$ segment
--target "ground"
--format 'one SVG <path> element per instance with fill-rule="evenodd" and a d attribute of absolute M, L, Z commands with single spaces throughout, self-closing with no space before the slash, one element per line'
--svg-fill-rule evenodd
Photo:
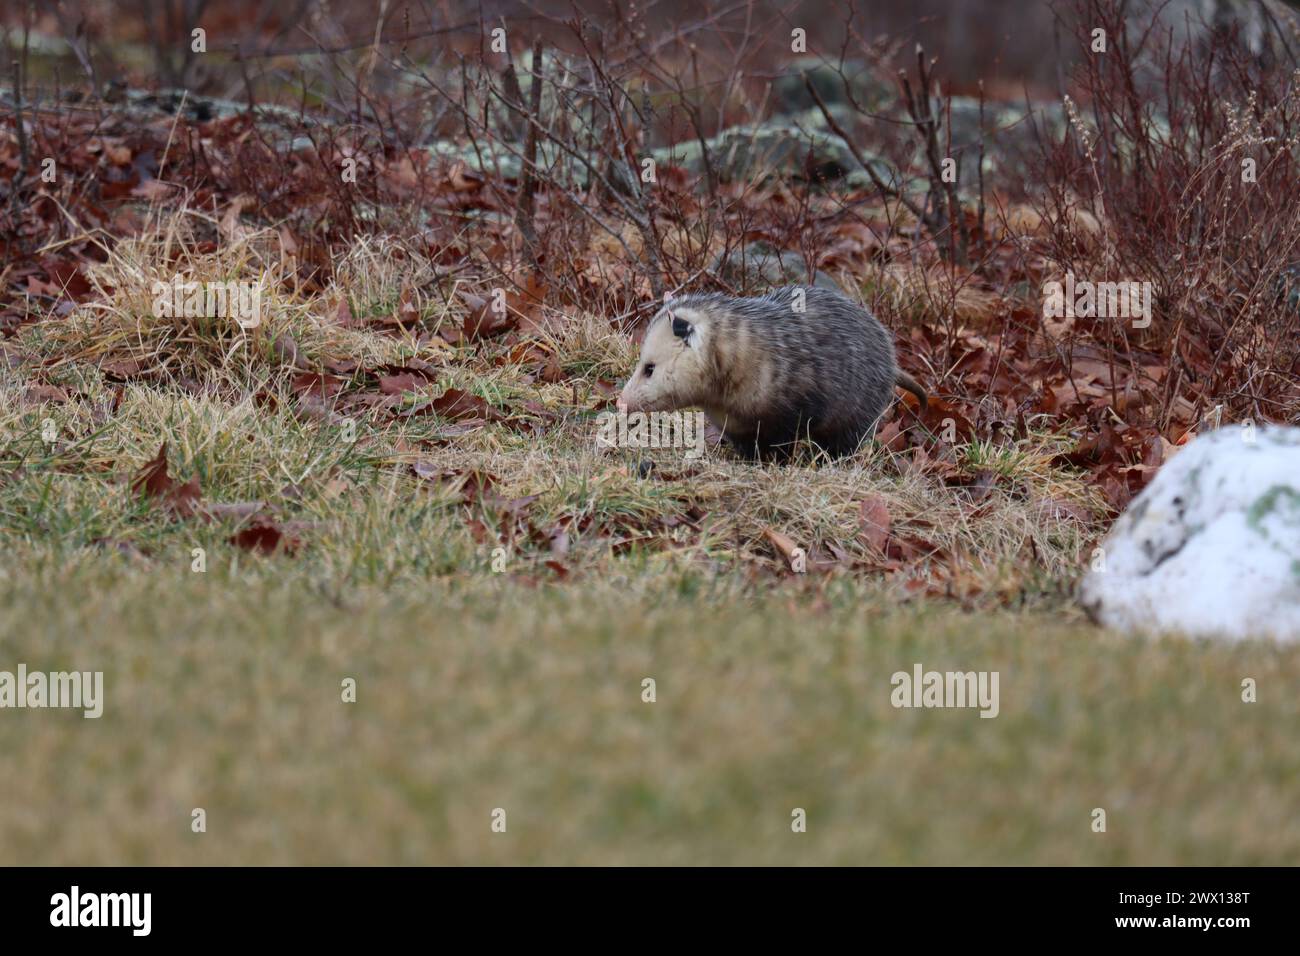
<path fill-rule="evenodd" d="M 107 671 L 107 704 L 98 721 L 70 712 L 15 711 L 0 724 L 4 754 L 0 862 L 90 864 L 506 864 L 1286 864 L 1300 854 L 1300 832 L 1289 797 L 1300 763 L 1295 734 L 1300 657 L 1292 649 L 1122 639 L 1053 613 L 886 607 L 858 586 L 766 600 L 711 593 L 709 581 L 687 576 L 632 588 L 613 578 L 579 599 L 563 586 L 528 588 L 499 581 L 338 594 L 250 566 L 197 575 L 182 566 L 146 573 L 80 556 L 0 581 L 0 640 L 18 659 L 68 665 L 94 659 Z M 916 663 L 939 669 L 989 668 L 1001 672 L 1001 713 L 985 720 L 974 711 L 893 709 L 889 676 Z M 1241 701 L 1244 677 L 1258 681 L 1258 703 Z M 207 833 L 190 832 L 195 807 L 206 810 Z M 340 699 L 345 676 L 357 681 L 356 703 Z M 806 810 L 807 832 L 791 832 L 793 809 Z M 495 809 L 506 810 L 506 833 L 490 829 Z M 1105 833 L 1092 831 L 1096 807 L 1107 810 Z M 646 677 L 655 680 L 655 702 L 642 701 Z"/>
<path fill-rule="evenodd" d="M 465 317 L 435 302 L 400 305 L 423 266 L 380 258 L 362 242 L 320 294 L 269 296 L 266 325 L 248 333 L 159 319 L 143 303 L 157 264 L 151 243 L 123 244 L 102 268 L 106 305 L 23 329 L 8 351 L 0 513 L 10 542 L 0 559 L 0 647 L 31 670 L 102 669 L 107 699 L 98 720 L 73 711 L 7 711 L 1 724 L 0 863 L 558 863 L 1201 864 L 1291 862 L 1300 846 L 1286 790 L 1300 760 L 1294 733 L 1300 653 L 1266 644 L 1232 646 L 1120 636 L 1095 629 L 1072 604 L 1071 586 L 1108 518 L 1097 489 L 1063 457 L 1071 437 L 1040 429 L 1015 440 L 958 443 L 942 462 L 877 441 L 844 460 L 754 465 L 716 448 L 692 462 L 678 450 L 599 449 L 599 414 L 634 361 L 635 345 L 584 312 L 537 342 L 562 377 L 550 384 L 510 339 L 456 342 Z M 999 672 L 1000 711 L 895 709 L 890 676 L 920 663 L 925 669 Z M 257 245 L 255 236 L 191 260 L 197 274 L 220 274 Z M 367 318 L 406 310 L 436 334 L 404 335 Z M 333 372 L 295 372 L 273 343 L 283 340 Z M 1257 681 L 1258 702 L 1242 701 L 1243 679 Z M 806 812 L 806 833 L 791 830 L 796 808 Z"/>
<path fill-rule="evenodd" d="M 938 477 L 878 445 L 840 462 L 754 465 L 715 450 L 693 463 L 674 450 L 597 449 L 595 409 L 609 402 L 598 383 L 631 367 L 633 349 L 578 322 L 552 353 L 577 381 L 530 384 L 527 366 L 493 361 L 511 347 L 419 345 L 367 329 L 346 332 L 353 353 L 434 371 L 399 383 L 394 406 L 322 416 L 307 390 L 281 379 L 275 400 L 254 401 L 247 381 L 274 367 L 256 353 L 184 351 L 197 385 L 143 381 L 114 385 L 95 362 L 65 358 L 113 337 L 104 324 L 39 329 L 20 341 L 28 363 L 53 357 L 62 395 L 32 394 L 30 363 L 7 373 L 5 472 L 0 508 L 11 544 L 0 558 L 0 647 L 31 669 L 103 669 L 105 714 L 9 710 L 0 724 L 0 863 L 611 863 L 1202 864 L 1291 862 L 1300 848 L 1287 790 L 1299 764 L 1296 649 L 1124 637 L 1093 628 L 1072 604 L 1069 586 L 1105 516 L 1086 480 L 1050 459 L 1063 440 L 1046 433 L 995 448 L 970 443 Z M 1000 711 L 895 709 L 890 676 L 919 662 L 927 669 L 999 672 Z M 458 385 L 506 410 L 526 398 L 546 429 L 521 430 L 503 416 L 402 416 L 403 409 Z M 290 334 L 320 350 L 319 303 L 279 304 Z M 810 568 L 793 574 L 790 550 L 805 547 Z M 1257 681 L 1258 702 L 1242 701 L 1243 679 Z M 795 808 L 806 811 L 807 832 L 791 831 Z M 117 303 L 129 300 L 130 282 L 117 275 Z M 52 416 L 59 438 L 46 443 L 39 432 Z M 194 809 L 205 810 L 206 833 L 192 832 Z M 1106 810 L 1106 832 L 1093 832 L 1095 808 Z M 491 829 L 496 809 L 506 811 L 506 833 Z"/>

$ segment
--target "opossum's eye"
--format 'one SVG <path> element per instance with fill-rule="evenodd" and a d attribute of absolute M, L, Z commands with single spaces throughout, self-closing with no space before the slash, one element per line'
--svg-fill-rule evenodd
<path fill-rule="evenodd" d="M 649 379 L 653 374 L 655 367 L 655 363 L 647 363 L 644 368 L 644 376 Z"/>

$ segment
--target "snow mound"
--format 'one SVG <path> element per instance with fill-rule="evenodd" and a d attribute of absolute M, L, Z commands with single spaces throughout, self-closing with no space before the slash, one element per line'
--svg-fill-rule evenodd
<path fill-rule="evenodd" d="M 1147 488 L 1133 501 L 1094 554 L 1091 569 L 1080 584 L 1079 601 L 1096 622 L 1121 631 L 1168 632 L 1230 640 L 1269 638 L 1279 641 L 1300 641 L 1300 428 L 1244 425 L 1225 427 L 1195 439 L 1162 468 Z"/>

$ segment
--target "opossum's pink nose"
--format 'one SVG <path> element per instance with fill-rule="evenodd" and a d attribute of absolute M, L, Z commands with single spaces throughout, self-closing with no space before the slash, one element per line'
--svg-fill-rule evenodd
<path fill-rule="evenodd" d="M 621 393 L 616 402 L 616 408 L 619 413 L 626 414 L 628 410 L 628 405 L 624 396 Z"/>

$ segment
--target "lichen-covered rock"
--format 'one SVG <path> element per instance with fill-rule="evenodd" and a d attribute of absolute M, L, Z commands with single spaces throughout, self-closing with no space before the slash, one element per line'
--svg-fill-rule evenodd
<path fill-rule="evenodd" d="M 869 182 L 869 178 L 848 147 L 834 134 L 825 129 L 824 119 L 818 109 L 798 117 L 758 124 L 730 127 L 706 141 L 710 161 L 716 175 L 723 182 L 758 180 L 774 176 L 786 179 L 825 181 L 847 178 L 849 185 L 856 185 L 859 179 Z M 697 174 L 704 170 L 703 149 L 697 140 L 686 140 L 671 147 L 655 151 L 654 156 L 658 164 L 677 166 Z M 868 160 L 882 181 L 895 186 L 899 181 L 899 174 L 889 163 L 869 155 Z"/>
<path fill-rule="evenodd" d="M 1292 63 L 1296 32 L 1300 27 L 1300 14 L 1284 0 L 1143 0 L 1133 9 L 1128 24 L 1134 38 L 1147 29 L 1147 15 L 1154 12 L 1157 32 L 1169 30 L 1177 47 L 1187 45 L 1205 47 L 1213 33 L 1234 34 L 1244 47 L 1264 63 Z"/>
<path fill-rule="evenodd" d="M 1079 600 L 1095 621 L 1122 631 L 1179 634 L 1233 640 L 1265 637 L 1280 641 L 1300 641 L 1300 428 L 1244 425 L 1227 426 L 1196 439 L 1169 462 L 1121 516 L 1095 556 L 1093 568 L 1080 584 Z"/>
<path fill-rule="evenodd" d="M 854 102 L 862 109 L 874 113 L 899 100 L 898 84 L 860 59 L 848 58 L 841 64 L 832 63 L 815 56 L 797 58 L 782 75 L 772 81 L 773 108 L 777 113 L 794 114 L 817 108 L 816 101 L 808 91 L 803 78 L 806 73 L 814 88 L 828 107 L 849 106 Z"/>
<path fill-rule="evenodd" d="M 734 249 L 728 254 L 720 254 L 713 264 L 713 272 L 741 292 L 758 292 L 785 285 L 810 283 L 804 256 L 792 250 L 780 250 L 765 241 L 756 241 Z M 842 292 L 841 287 L 829 276 L 819 270 L 813 270 L 811 285 Z"/>
<path fill-rule="evenodd" d="M 1282 269 L 1276 281 L 1276 286 L 1279 298 L 1285 303 L 1285 307 L 1291 311 L 1300 312 L 1300 261 L 1288 265 Z"/>
<path fill-rule="evenodd" d="M 1061 103 L 1038 102 L 1027 106 L 1022 102 L 984 101 L 982 118 L 979 98 L 966 96 L 954 96 L 949 103 L 938 103 L 942 123 L 951 129 L 951 146 L 953 153 L 962 155 L 963 186 L 973 186 L 975 162 L 983 134 L 985 174 L 1001 171 L 1009 175 L 1024 176 L 1032 169 L 1032 160 L 1039 154 L 1039 136 L 1047 144 L 1061 141 L 1068 124 Z M 947 129 L 941 129 L 939 135 L 941 146 L 949 143 Z"/>

